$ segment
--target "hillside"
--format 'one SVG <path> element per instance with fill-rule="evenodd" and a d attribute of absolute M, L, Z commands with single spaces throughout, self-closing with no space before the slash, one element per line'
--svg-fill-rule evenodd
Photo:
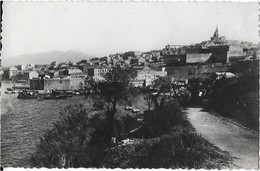
<path fill-rule="evenodd" d="M 3 55 L 3 60 L 2 62 L 3 66 L 8 66 L 20 64 L 48 64 L 52 62 L 53 61 L 63 62 L 67 62 L 71 61 L 73 62 L 77 62 L 83 59 L 89 59 L 93 57 L 93 56 L 86 54 L 82 52 L 76 51 L 65 51 L 67 52 L 59 51 L 53 51 L 49 52 L 37 53 L 31 54 L 27 54 L 9 57 L 4 57 Z"/>
<path fill-rule="evenodd" d="M 257 48 L 258 46 L 258 45 L 251 42 L 244 41 L 232 40 L 228 40 L 222 43 L 223 44 L 228 45 L 239 46 L 243 47 L 245 49 Z M 211 44 L 209 45 L 214 45 L 215 43 L 209 40 L 205 41 L 204 41 L 200 43 L 194 44 L 191 46 L 200 46 L 208 44 L 208 45 Z"/>
<path fill-rule="evenodd" d="M 251 48 L 256 48 L 257 46 L 258 45 L 251 42 L 244 41 L 232 40 L 228 40 L 228 44 L 233 45 L 239 45 L 243 47 L 244 48 L 250 49 Z"/>

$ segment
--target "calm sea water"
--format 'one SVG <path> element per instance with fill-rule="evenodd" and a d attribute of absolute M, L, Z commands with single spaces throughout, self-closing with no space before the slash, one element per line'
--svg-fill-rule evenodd
<path fill-rule="evenodd" d="M 71 98 L 59 100 L 47 100 L 39 101 L 36 99 L 30 99 L 26 100 L 22 99 L 17 99 L 17 94 L 6 94 L 3 92 L 7 89 L 5 88 L 13 86 L 8 82 L 2 83 L 1 98 L 1 165 L 4 167 L 30 167 L 30 160 L 31 154 L 35 152 L 36 146 L 40 139 L 46 131 L 52 128 L 53 123 L 59 119 L 59 112 L 68 105 L 72 105 L 82 103 L 88 103 L 80 96 L 76 96 Z"/>

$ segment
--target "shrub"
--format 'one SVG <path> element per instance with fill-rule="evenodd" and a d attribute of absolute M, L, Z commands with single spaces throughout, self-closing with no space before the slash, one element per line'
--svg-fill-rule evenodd
<path fill-rule="evenodd" d="M 123 168 L 170 168 L 174 169 L 183 168 L 189 169 L 193 168 L 198 169 L 202 168 L 207 169 L 220 169 L 231 165 L 232 159 L 228 153 L 221 150 L 210 143 L 194 132 L 188 129 L 177 129 L 172 132 L 168 134 L 162 136 L 149 139 L 136 139 L 133 144 L 119 146 L 114 148 L 107 152 L 107 156 L 103 167 L 114 168 L 118 167 Z"/>
<path fill-rule="evenodd" d="M 109 146 L 112 134 L 109 123 L 106 118 L 106 114 L 103 112 L 93 114 L 93 111 L 89 109 L 85 109 L 83 105 L 78 105 L 74 106 L 70 106 L 63 110 L 60 114 L 60 120 L 54 124 L 53 128 L 45 133 L 44 137 L 40 139 L 40 143 L 37 145 L 37 149 L 35 153 L 31 158 L 32 166 L 39 167 L 45 167 L 49 168 L 56 167 L 60 168 L 65 167 L 98 167 L 104 156 L 105 149 Z"/>
<path fill-rule="evenodd" d="M 190 126 L 186 118 L 186 115 L 182 113 L 178 104 L 179 103 L 173 100 L 171 100 L 164 103 L 166 104 L 162 107 L 153 109 L 154 110 L 146 111 L 144 113 L 144 122 L 145 122 L 140 129 L 136 132 L 135 133 L 134 137 L 139 137 L 150 138 L 159 136 L 170 133 L 174 128 L 178 126 L 182 126 L 184 127 L 188 125 L 189 126 Z"/>
<path fill-rule="evenodd" d="M 52 167 L 65 168 L 72 167 L 76 168 L 81 167 L 101 167 L 101 163 L 105 155 L 105 151 L 111 146 L 111 137 L 115 136 L 121 139 L 125 137 L 127 131 L 131 129 L 132 120 L 125 116 L 122 116 L 122 113 L 117 113 L 118 117 L 113 120 L 113 124 L 111 124 L 111 120 L 107 118 L 109 111 L 99 111 L 87 109 L 82 105 L 76 105 L 74 106 L 69 106 L 60 113 L 60 120 L 56 122 L 51 130 L 47 131 L 37 146 L 35 154 L 31 158 L 31 162 L 33 167 L 41 167 L 54 168 Z"/>
<path fill-rule="evenodd" d="M 41 140 L 37 148 L 36 154 L 32 157 L 31 161 L 33 166 L 40 167 L 77 167 L 81 166 L 82 162 L 90 160 L 89 156 L 87 154 L 88 144 L 91 140 L 91 136 L 94 132 L 94 129 L 88 128 L 90 120 L 88 116 L 89 111 L 85 110 L 82 105 L 77 106 L 71 106 L 63 110 L 60 114 L 60 121 L 56 122 L 51 130 L 47 132 Z"/>
<path fill-rule="evenodd" d="M 258 78 L 258 74 L 250 73 L 246 73 L 242 75 L 237 79 L 236 78 L 232 79 L 221 79 L 215 82 L 214 86 L 212 88 L 212 92 L 210 95 L 212 102 L 206 107 L 215 109 L 219 113 L 224 116 L 230 117 L 235 119 L 246 126 L 258 130 L 259 126 L 259 113 L 258 109 L 259 101 L 258 93 L 259 91 Z"/>

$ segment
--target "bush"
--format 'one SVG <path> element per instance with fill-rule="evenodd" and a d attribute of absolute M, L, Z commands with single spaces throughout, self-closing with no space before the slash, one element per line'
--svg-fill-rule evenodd
<path fill-rule="evenodd" d="M 69 106 L 60 113 L 60 120 L 54 124 L 53 128 L 45 133 L 44 137 L 42 137 L 35 153 L 31 158 L 32 167 L 44 167 L 51 168 L 55 167 L 62 168 L 75 167 L 73 168 L 84 167 L 101 167 L 101 164 L 105 155 L 105 151 L 111 146 L 111 137 L 115 136 L 120 139 L 125 138 L 126 134 L 132 127 L 133 120 L 119 113 L 117 114 L 117 118 L 113 120 L 113 125 L 107 117 L 109 111 L 99 111 L 87 109 L 82 105 L 77 105 L 75 106 Z"/>
<path fill-rule="evenodd" d="M 55 123 L 52 129 L 45 134 L 43 138 L 41 138 L 40 142 L 37 148 L 36 154 L 32 157 L 31 161 L 33 166 L 40 167 L 80 167 L 83 162 L 90 160 L 89 156 L 87 154 L 88 144 L 91 140 L 91 136 L 94 132 L 94 130 L 89 128 L 90 119 L 88 116 L 89 111 L 85 109 L 81 106 L 71 106 L 67 108 L 60 113 L 60 121 Z"/>
<path fill-rule="evenodd" d="M 65 167 L 99 167 L 104 155 L 105 150 L 110 144 L 111 137 L 113 133 L 110 128 L 110 124 L 108 121 L 104 112 L 96 113 L 89 109 L 85 109 L 83 105 L 77 105 L 75 106 L 70 106 L 63 110 L 60 114 L 60 120 L 54 124 L 53 128 L 47 132 L 41 140 L 37 147 L 36 153 L 31 157 L 32 166 L 37 167 L 45 167 L 49 168 L 56 167 L 60 168 Z"/>
<path fill-rule="evenodd" d="M 144 113 L 144 123 L 140 129 L 134 133 L 134 137 L 144 138 L 148 138 L 157 137 L 172 132 L 175 127 L 180 126 L 190 126 L 189 123 L 186 118 L 186 115 L 182 113 L 179 106 L 177 102 L 173 100 L 169 101 L 167 101 L 164 106 L 159 108 L 155 108 L 154 110 L 146 111 Z"/>
<path fill-rule="evenodd" d="M 220 169 L 231 165 L 232 159 L 228 153 L 223 151 L 216 147 L 211 144 L 200 136 L 193 132 L 188 129 L 177 129 L 172 132 L 168 134 L 162 136 L 149 139 L 136 139 L 134 144 L 124 145 L 111 149 L 111 151 L 107 152 L 107 156 L 103 167 L 114 168 L 118 167 L 123 168 L 169 168 L 176 169 L 180 168 L 191 169 L 191 168 L 198 169 L 202 168 L 207 169 Z"/>
<path fill-rule="evenodd" d="M 259 126 L 259 113 L 258 109 L 259 101 L 258 93 L 259 91 L 258 78 L 258 74 L 251 73 L 247 73 L 242 75 L 237 79 L 221 79 L 217 81 L 213 87 L 210 97 L 213 101 L 206 107 L 212 108 L 221 114 L 221 115 L 236 119 L 238 121 L 248 127 L 258 130 Z"/>

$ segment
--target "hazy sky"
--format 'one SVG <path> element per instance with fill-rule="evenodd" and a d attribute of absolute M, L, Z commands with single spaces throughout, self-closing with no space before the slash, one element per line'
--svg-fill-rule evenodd
<path fill-rule="evenodd" d="M 3 29 L 3 57 L 24 54 L 60 50 L 64 51 L 71 50 L 81 51 L 88 54 L 96 56 L 102 56 L 118 52 L 123 52 L 133 50 L 146 51 L 156 49 L 162 49 L 167 44 L 190 44 L 199 42 L 210 39 L 217 24 L 219 28 L 219 34 L 225 36 L 229 40 L 240 40 L 258 43 L 258 11 L 259 5 L 256 3 L 198 3 L 146 2 L 39 2 L 4 2 Z"/>

